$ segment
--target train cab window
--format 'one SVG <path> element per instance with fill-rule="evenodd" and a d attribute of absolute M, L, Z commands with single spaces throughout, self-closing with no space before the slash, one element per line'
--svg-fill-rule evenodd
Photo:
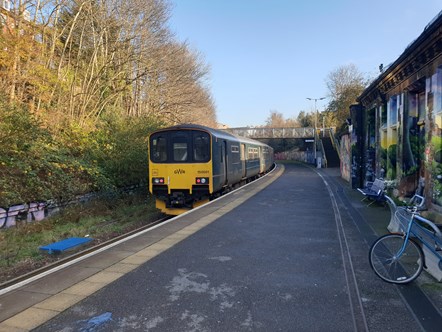
<path fill-rule="evenodd" d="M 173 131 L 156 133 L 151 136 L 150 141 L 150 158 L 152 162 L 161 163 L 198 163 L 211 161 L 211 150 L 210 146 L 211 142 L 210 136 L 207 132 L 185 130 L 187 131 Z"/>
<path fill-rule="evenodd" d="M 195 132 L 193 135 L 193 148 L 194 152 L 193 156 L 195 162 L 206 162 L 210 160 L 210 139 L 208 134 L 207 133 L 199 132 Z"/>
<path fill-rule="evenodd" d="M 151 141 L 151 158 L 153 162 L 165 162 L 167 159 L 167 141 L 166 137 L 158 136 L 157 137 L 153 137 Z"/>
<path fill-rule="evenodd" d="M 174 161 L 181 161 L 179 162 L 187 161 L 188 157 L 188 152 L 187 154 L 188 148 L 187 143 L 173 143 L 173 157 Z"/>
<path fill-rule="evenodd" d="M 190 136 L 188 132 L 176 132 L 178 133 L 173 133 L 171 138 L 172 144 L 172 150 L 173 162 L 187 162 L 189 159 L 189 154 L 188 152 L 190 143 L 189 136 Z"/>

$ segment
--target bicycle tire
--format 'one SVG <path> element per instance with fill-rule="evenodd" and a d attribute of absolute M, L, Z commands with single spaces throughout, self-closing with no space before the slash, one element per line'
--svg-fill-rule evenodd
<path fill-rule="evenodd" d="M 404 242 L 404 236 L 399 234 L 387 234 L 377 239 L 370 248 L 369 255 L 369 259 L 370 265 L 376 275 L 386 282 L 398 284 L 405 284 L 410 282 L 417 278 L 423 269 L 424 261 L 424 255 L 419 245 L 413 240 L 409 238 L 407 245 L 403 253 L 400 257 L 395 257 L 401 248 Z"/>

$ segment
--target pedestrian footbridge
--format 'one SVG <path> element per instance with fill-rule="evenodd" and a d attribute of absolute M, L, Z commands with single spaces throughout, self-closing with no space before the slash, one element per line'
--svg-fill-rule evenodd
<path fill-rule="evenodd" d="M 254 139 L 272 139 L 279 138 L 277 139 L 286 138 L 297 138 L 314 139 L 314 127 L 286 128 L 257 128 L 243 127 L 241 128 L 231 128 L 225 129 L 225 131 L 241 137 L 246 137 Z"/>

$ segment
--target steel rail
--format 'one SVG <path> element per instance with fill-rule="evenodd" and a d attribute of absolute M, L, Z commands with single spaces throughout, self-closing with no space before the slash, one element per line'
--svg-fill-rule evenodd
<path fill-rule="evenodd" d="M 73 254 L 69 256 L 20 276 L 0 284 L 0 296 L 19 287 L 57 271 L 70 263 L 74 263 L 83 259 L 89 257 L 106 249 L 114 244 L 122 242 L 126 239 L 134 238 L 138 233 L 142 233 L 163 223 L 179 216 L 168 216 L 152 222 L 147 225 L 141 227 L 116 237 L 109 240 Z M 263 176 L 259 176 L 255 179 L 221 195 L 215 199 L 194 209 L 189 210 L 186 214 L 193 210 L 201 208 L 212 201 L 234 192 L 256 181 L 273 172 L 277 168 L 275 163 L 272 168 Z"/>
<path fill-rule="evenodd" d="M 93 254 L 93 253 L 114 243 L 118 242 L 142 232 L 158 225 L 170 219 L 171 215 L 163 218 L 156 220 L 148 224 L 113 238 L 98 244 L 72 254 L 57 261 L 44 266 L 34 270 L 21 276 L 12 279 L 0 284 L 0 295 L 4 294 L 6 289 L 12 288 L 16 285 L 22 283 L 39 275 L 47 272 L 75 260 L 82 259 L 80 258 L 85 256 Z"/>

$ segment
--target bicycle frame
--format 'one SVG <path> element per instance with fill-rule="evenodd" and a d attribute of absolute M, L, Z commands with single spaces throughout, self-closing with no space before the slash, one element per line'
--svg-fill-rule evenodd
<path fill-rule="evenodd" d="M 411 236 L 414 238 L 418 239 L 422 247 L 424 246 L 439 259 L 439 266 L 442 270 L 442 256 L 440 252 L 442 253 L 442 234 L 438 227 L 435 224 L 419 215 L 415 207 L 411 212 L 411 216 L 408 221 L 407 229 L 401 232 L 404 236 L 404 244 L 398 252 L 395 257 L 401 257 Z M 398 209 L 396 207 L 396 211 L 393 216 L 398 219 L 400 225 L 400 217 L 396 213 Z M 428 226 L 433 232 L 419 224 L 418 221 Z M 426 258 L 424 256 L 424 266 L 426 266 L 425 261 Z"/>
<path fill-rule="evenodd" d="M 417 230 L 413 230 L 413 227 L 410 227 L 409 233 L 413 234 L 420 242 L 424 246 L 434 255 L 439 259 L 439 268 L 442 269 L 442 233 L 436 225 L 430 221 L 416 214 L 413 214 L 411 224 L 415 226 Z M 429 230 L 418 224 L 415 220 L 417 220 L 429 226 L 433 231 L 433 233 Z M 428 238 L 433 242 L 431 243 L 425 238 Z"/>
<path fill-rule="evenodd" d="M 402 246 L 397 254 L 396 253 L 394 258 L 398 258 L 402 256 L 403 252 L 404 252 L 406 247 L 411 233 L 411 229 L 413 225 L 414 221 L 413 220 L 415 216 L 415 213 L 412 213 L 412 215 L 407 227 L 407 231 L 404 233 L 406 234 L 402 233 L 405 237 Z"/>
<path fill-rule="evenodd" d="M 424 268 L 437 279 L 441 282 L 442 260 L 442 232 L 433 222 L 419 215 L 418 210 L 423 207 L 422 200 L 420 206 L 414 206 L 412 209 L 403 207 L 398 208 L 393 200 L 385 194 L 386 200 L 390 207 L 392 213 L 388 229 L 390 233 L 380 237 L 371 245 L 369 253 L 369 262 L 376 275 L 387 282 L 399 284 L 406 284 L 416 279 Z"/>

